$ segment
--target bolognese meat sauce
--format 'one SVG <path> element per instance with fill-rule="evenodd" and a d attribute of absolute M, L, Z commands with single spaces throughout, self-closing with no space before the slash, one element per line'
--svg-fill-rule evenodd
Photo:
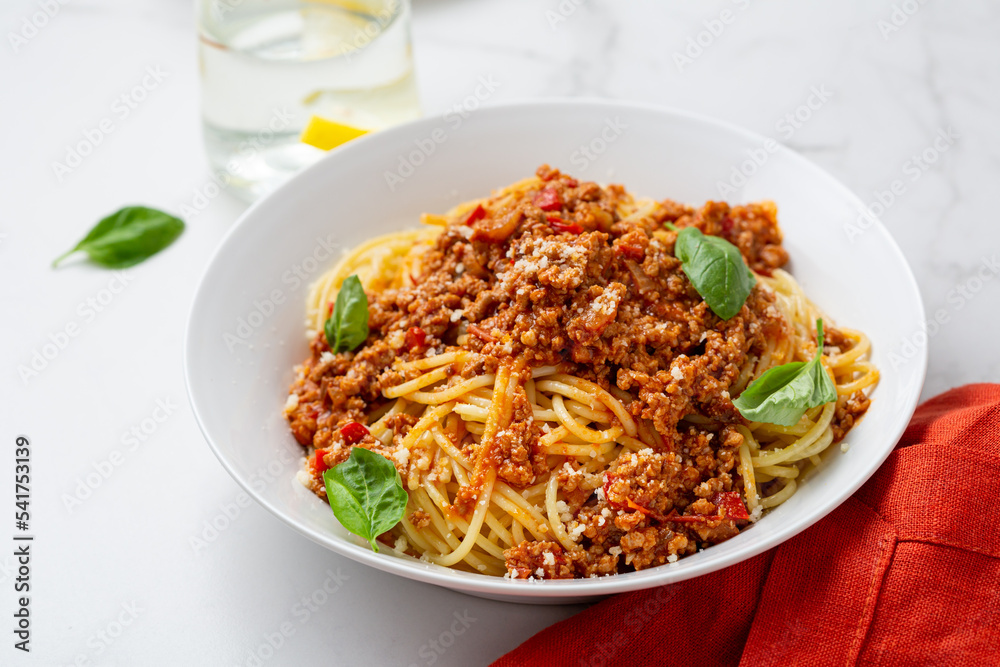
<path fill-rule="evenodd" d="M 542 431 L 532 422 L 529 403 L 515 396 L 513 424 L 497 435 L 498 478 L 521 490 L 549 471 L 557 475 L 564 518 L 574 521 L 577 550 L 567 550 L 554 541 L 527 540 L 505 551 L 509 576 L 547 578 L 582 577 L 618 573 L 663 564 L 735 535 L 748 521 L 732 502 L 742 487 L 735 468 L 743 438 L 735 427 L 746 424 L 728 394 L 749 361 L 763 354 L 767 340 L 789 336 L 788 323 L 775 307 L 773 294 L 757 284 L 739 313 L 727 321 L 715 315 L 685 277 L 673 248 L 676 234 L 664 226 L 697 227 L 734 243 L 751 269 L 766 276 L 787 262 L 773 203 L 733 206 L 713 201 L 698 209 L 665 200 L 653 215 L 621 219 L 618 204 L 628 195 L 621 187 L 582 182 L 543 165 L 538 190 L 513 202 L 486 201 L 461 222 L 448 225 L 422 258 L 415 286 L 368 294 L 370 337 L 357 351 L 332 354 L 321 332 L 311 341 L 311 356 L 300 366 L 286 413 L 297 442 L 316 449 L 323 469 L 346 460 L 352 446 L 378 450 L 395 463 L 403 478 L 435 473 L 433 459 L 392 456 L 394 448 L 356 429 L 345 429 L 384 405 L 383 390 L 414 378 L 396 370 L 394 362 L 429 356 L 456 346 L 459 337 L 478 360 L 457 371 L 467 376 L 494 372 L 510 359 L 523 359 L 522 385 L 531 367 L 550 366 L 591 381 L 619 396 L 635 420 L 655 430 L 657 447 L 622 454 L 611 471 L 599 474 L 584 473 L 572 459 L 554 465 L 537 444 Z M 869 406 L 860 392 L 838 401 L 833 427 L 838 440 Z M 457 419 L 447 431 L 455 446 L 472 458 L 478 445 Z M 392 417 L 393 445 L 397 445 L 417 419 L 403 413 Z M 312 462 L 312 489 L 323 496 L 322 479 Z M 831 345 L 850 343 L 828 328 Z M 690 415 L 704 416 L 703 426 L 684 418 Z"/>

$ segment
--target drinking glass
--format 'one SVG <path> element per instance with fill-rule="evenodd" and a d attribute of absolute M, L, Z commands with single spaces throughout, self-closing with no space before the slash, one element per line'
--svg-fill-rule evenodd
<path fill-rule="evenodd" d="M 253 200 L 324 154 L 321 150 L 299 142 L 300 133 L 313 115 L 365 130 L 376 130 L 420 116 L 411 48 L 409 0 L 197 0 L 199 60 L 204 143 L 213 170 L 244 199 Z"/>

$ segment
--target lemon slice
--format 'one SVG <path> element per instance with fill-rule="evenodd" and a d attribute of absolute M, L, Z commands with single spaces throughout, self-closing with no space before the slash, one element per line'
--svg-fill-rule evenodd
<path fill-rule="evenodd" d="M 316 116 L 312 116 L 308 124 L 301 135 L 300 141 L 313 146 L 322 150 L 331 150 L 351 140 L 368 133 L 368 130 L 362 129 L 339 123 Z"/>

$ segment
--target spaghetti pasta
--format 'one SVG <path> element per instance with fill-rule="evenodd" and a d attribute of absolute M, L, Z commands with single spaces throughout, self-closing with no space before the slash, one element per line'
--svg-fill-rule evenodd
<path fill-rule="evenodd" d="M 537 175 L 439 216 L 424 215 L 428 228 L 371 239 L 350 253 L 313 285 L 306 304 L 314 354 L 300 368 L 286 412 L 296 438 L 311 451 L 301 480 L 323 497 L 322 470 L 345 459 L 352 445 L 377 450 L 397 466 L 410 499 L 402 522 L 381 541 L 429 562 L 491 575 L 545 578 L 597 576 L 662 564 L 727 538 L 791 496 L 830 445 L 839 441 L 869 405 L 865 393 L 878 382 L 878 371 L 867 359 L 871 343 L 861 331 L 827 326 L 829 346 L 821 362 L 837 388 L 838 400 L 808 410 L 793 427 L 745 421 L 730 400 L 771 367 L 816 356 L 815 321 L 822 315 L 787 271 L 772 203 L 741 207 L 710 203 L 698 211 L 672 202 L 636 199 L 619 187 L 583 183 L 543 166 Z M 692 289 L 672 254 L 673 233 L 664 229 L 664 221 L 734 240 L 758 280 L 740 314 L 726 321 L 714 316 Z M 357 351 L 331 354 L 321 331 L 341 283 L 357 274 L 371 302 L 369 341 Z M 340 430 L 349 421 L 362 422 L 368 433 L 358 443 L 347 442 Z"/>

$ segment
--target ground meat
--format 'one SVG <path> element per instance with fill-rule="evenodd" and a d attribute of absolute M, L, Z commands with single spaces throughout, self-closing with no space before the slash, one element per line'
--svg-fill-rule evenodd
<path fill-rule="evenodd" d="M 555 579 L 574 578 L 576 571 L 574 564 L 574 559 L 564 551 L 558 543 L 549 541 L 524 541 L 504 552 L 511 578 L 524 579 L 530 578 L 545 579 Z"/>
<path fill-rule="evenodd" d="M 414 510 L 409 517 L 412 524 L 419 529 L 430 525 L 432 517 L 422 510 Z"/>
<path fill-rule="evenodd" d="M 840 442 L 854 425 L 864 414 L 870 406 L 871 400 L 860 390 L 848 396 L 839 396 L 831 426 L 834 436 L 834 442 Z"/>

